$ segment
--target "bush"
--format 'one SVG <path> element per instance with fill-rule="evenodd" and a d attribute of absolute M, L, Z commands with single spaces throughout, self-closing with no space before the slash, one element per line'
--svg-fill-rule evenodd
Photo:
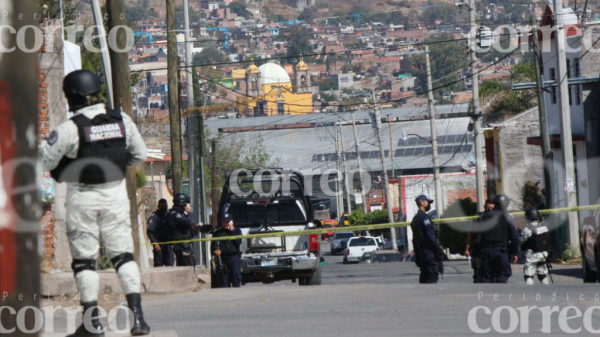
<path fill-rule="evenodd" d="M 146 176 L 143 170 L 138 170 L 136 173 L 136 184 L 137 188 L 142 188 L 146 186 L 148 181 Z"/>
<path fill-rule="evenodd" d="M 566 248 L 561 257 L 562 257 L 563 262 L 568 262 L 572 260 L 577 259 L 581 257 L 580 251 L 577 249 L 566 244 Z"/>
<path fill-rule="evenodd" d="M 468 229 L 472 222 L 470 221 L 466 221 L 464 222 L 454 222 L 450 224 L 441 222 L 439 226 L 439 234 L 438 234 L 440 245 L 445 248 L 448 248 L 451 254 L 463 254 L 466 246 L 466 236 Z M 467 198 L 463 199 L 460 199 L 451 204 L 445 211 L 442 218 L 451 218 L 477 215 L 477 204 L 470 199 L 472 198 Z"/>
<path fill-rule="evenodd" d="M 354 210 L 350 216 L 350 225 L 353 226 L 362 226 L 367 224 L 366 219 L 366 217 L 362 210 Z"/>
<path fill-rule="evenodd" d="M 375 224 L 382 224 L 389 223 L 388 213 L 387 210 L 377 210 L 367 213 L 365 216 L 366 224 L 370 225 Z"/>
<path fill-rule="evenodd" d="M 541 187 L 540 182 L 536 182 L 526 181 L 521 191 L 522 210 L 526 210 L 532 208 L 536 208 L 543 203 L 543 196 Z"/>

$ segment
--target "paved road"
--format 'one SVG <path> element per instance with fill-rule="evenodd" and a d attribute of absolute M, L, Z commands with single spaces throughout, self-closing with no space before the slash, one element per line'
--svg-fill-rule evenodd
<path fill-rule="evenodd" d="M 436 285 L 417 285 L 418 271 L 414 263 L 395 263 L 343 265 L 341 256 L 332 256 L 324 253 L 327 265 L 323 267 L 323 286 L 301 287 L 290 282 L 280 282 L 268 285 L 251 284 L 239 289 L 204 290 L 194 293 L 163 296 L 144 296 L 144 303 L 147 319 L 154 329 L 165 331 L 173 330 L 183 337 L 211 336 L 310 337 L 322 336 L 335 337 L 383 335 L 381 336 L 457 336 L 474 335 L 474 330 L 491 328 L 488 335 L 499 335 L 499 331 L 514 329 L 535 336 L 564 336 L 567 328 L 582 328 L 578 335 L 588 335 L 590 329 L 600 329 L 600 309 L 588 312 L 590 325 L 584 326 L 583 313 L 591 307 L 600 305 L 600 285 L 584 285 L 581 280 L 580 269 L 576 267 L 556 266 L 554 286 L 524 286 L 520 264 L 513 267 L 514 274 L 508 285 L 473 285 L 469 265 L 464 261 L 447 262 L 445 279 Z M 542 333 L 544 328 L 542 312 L 534 308 L 528 318 L 519 311 L 531 306 L 542 307 L 557 306 L 558 310 L 570 310 L 564 317 L 578 314 L 576 309 L 563 309 L 568 306 L 576 306 L 583 314 L 563 324 L 557 311 L 547 322 L 550 334 Z M 474 318 L 469 326 L 469 313 L 479 306 L 483 306 Z M 322 249 L 328 253 L 328 243 L 324 242 Z M 500 316 L 493 324 L 492 315 Z"/>

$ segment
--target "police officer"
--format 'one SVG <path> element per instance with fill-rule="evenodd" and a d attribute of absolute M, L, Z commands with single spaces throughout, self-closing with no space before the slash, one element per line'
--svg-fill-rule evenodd
<path fill-rule="evenodd" d="M 148 220 L 147 235 L 153 245 L 154 261 L 154 267 L 169 266 L 174 266 L 173 246 L 170 244 L 158 244 L 162 242 L 166 242 L 171 240 L 170 226 L 167 221 L 168 204 L 165 199 L 160 199 L 158 203 L 158 207 L 156 211 L 152 213 L 152 214 Z"/>
<path fill-rule="evenodd" d="M 183 193 L 179 193 L 174 196 L 173 203 L 173 207 L 169 212 L 167 218 L 170 225 L 171 225 L 172 235 L 171 240 L 176 241 L 191 240 L 200 226 L 195 224 L 192 219 L 192 215 L 189 211 L 188 202 L 189 204 L 189 197 Z M 177 266 L 190 266 L 194 265 L 193 247 L 191 243 L 187 242 L 175 244 L 174 251 L 176 258 Z"/>
<path fill-rule="evenodd" d="M 437 283 L 439 277 L 440 263 L 444 254 L 437 239 L 436 231 L 431 217 L 426 213 L 431 209 L 431 205 L 434 201 L 424 195 L 420 195 L 415 200 L 419 210 L 413 219 L 411 224 L 411 228 L 413 232 L 413 244 L 416 257 L 416 262 L 420 269 L 420 274 L 419 283 Z"/>
<path fill-rule="evenodd" d="M 72 336 L 104 336 L 104 330 L 98 318 L 97 299 L 99 288 L 99 277 L 96 271 L 96 262 L 101 241 L 116 270 L 127 299 L 128 305 L 135 316 L 131 335 L 147 335 L 151 330 L 144 320 L 141 304 L 139 268 L 133 257 L 134 247 L 131 231 L 130 216 L 130 204 L 124 179 L 127 167 L 142 164 L 146 158 L 146 146 L 132 119 L 120 111 L 107 109 L 101 102 L 101 79 L 88 70 L 79 70 L 69 74 L 64 78 L 63 87 L 73 117 L 60 125 L 39 146 L 39 156 L 45 169 L 49 171 L 55 180 L 67 183 L 66 216 L 67 233 L 73 260 L 72 266 L 85 315 L 82 324 Z"/>
<path fill-rule="evenodd" d="M 478 271 L 481 265 L 481 257 L 480 236 L 472 234 L 473 228 L 472 226 L 467 235 L 466 242 L 466 246 L 465 250 L 464 255 L 471 258 L 471 266 L 473 270 L 473 277 L 474 283 L 478 283 Z M 475 226 L 479 223 L 484 215 L 493 210 L 495 206 L 492 198 L 488 198 L 485 203 L 484 212 L 479 215 L 479 218 L 472 224 Z"/>
<path fill-rule="evenodd" d="M 214 256 L 218 257 L 220 256 L 227 270 L 227 272 L 221 275 L 221 287 L 240 287 L 242 278 L 241 271 L 241 253 L 240 246 L 242 242 L 242 239 L 234 239 L 236 240 L 213 241 L 211 245 L 211 250 Z M 222 226 L 220 227 L 214 232 L 213 237 L 218 237 L 241 236 L 243 232 L 238 228 L 234 227 L 233 219 L 226 213 L 222 220 Z"/>
<path fill-rule="evenodd" d="M 507 283 L 509 278 L 512 274 L 509 257 L 512 256 L 512 262 L 516 263 L 518 260 L 517 252 L 518 248 L 518 234 L 514 220 L 507 212 L 510 201 L 505 195 L 497 195 L 494 199 L 495 209 L 482 215 L 480 222 L 474 232 L 477 232 L 480 237 L 481 253 L 481 266 L 478 272 L 478 283 Z M 511 248 L 508 249 L 510 243 Z"/>
<path fill-rule="evenodd" d="M 547 263 L 548 255 L 550 248 L 550 236 L 548 228 L 542 222 L 542 217 L 537 209 L 531 208 L 526 211 L 525 215 L 530 224 L 522 230 L 519 239 L 521 246 L 521 250 L 525 253 L 524 276 L 527 285 L 534 285 L 533 276 L 537 273 L 538 278 L 542 284 L 549 284 Z"/>

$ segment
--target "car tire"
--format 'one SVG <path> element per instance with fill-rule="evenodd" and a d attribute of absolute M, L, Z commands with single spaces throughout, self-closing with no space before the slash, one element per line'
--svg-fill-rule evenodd
<path fill-rule="evenodd" d="M 307 277 L 301 278 L 301 282 L 300 283 L 301 286 L 310 286 L 321 285 L 322 278 L 321 277 L 321 267 L 319 266 L 318 268 L 311 277 Z"/>
<path fill-rule="evenodd" d="M 591 270 L 590 266 L 589 266 L 586 258 L 584 254 L 582 260 L 583 267 L 582 265 L 583 275 L 583 282 L 586 283 L 596 283 L 597 281 L 597 273 Z"/>

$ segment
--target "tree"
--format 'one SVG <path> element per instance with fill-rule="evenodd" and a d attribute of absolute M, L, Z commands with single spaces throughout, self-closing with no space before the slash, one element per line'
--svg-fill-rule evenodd
<path fill-rule="evenodd" d="M 40 12 L 42 15 L 42 20 L 49 19 L 58 19 L 60 16 L 60 10 L 59 1 L 55 0 L 39 0 Z M 64 26 L 66 27 L 72 25 L 76 19 L 76 13 L 79 6 L 79 1 L 73 0 L 63 0 L 63 4 Z"/>
<path fill-rule="evenodd" d="M 542 192 L 542 188 L 540 182 L 536 182 L 526 181 L 521 191 L 521 198 L 522 204 L 520 209 L 525 210 L 532 208 L 538 208 L 544 201 L 544 197 Z"/>
<path fill-rule="evenodd" d="M 466 235 L 471 225 L 472 221 L 466 221 L 462 222 L 456 222 L 450 223 L 442 222 L 439 226 L 439 240 L 441 247 L 448 248 L 451 254 L 461 254 L 464 252 L 466 245 Z M 477 204 L 470 198 L 466 198 L 464 199 L 458 199 L 447 208 L 443 213 L 442 220 L 445 218 L 451 218 L 477 215 Z"/>
<path fill-rule="evenodd" d="M 193 59 L 194 65 L 198 66 L 202 66 L 209 65 L 217 63 L 223 63 L 229 61 L 226 55 L 217 49 L 211 46 L 202 49 L 200 53 L 195 54 Z"/>
<path fill-rule="evenodd" d="M 232 2 L 229 6 L 230 10 L 237 15 L 245 18 L 249 18 L 253 17 L 252 13 L 247 9 L 247 4 L 242 2 Z"/>
<path fill-rule="evenodd" d="M 495 122 L 504 120 L 506 117 L 518 114 L 537 105 L 537 96 L 534 89 L 516 91 L 511 89 L 514 83 L 531 82 L 536 82 L 535 63 L 532 61 L 520 63 L 513 68 L 509 81 L 505 82 L 498 80 L 488 81 L 483 84 L 480 89 L 479 95 L 482 100 L 490 103 L 490 107 L 484 117 L 486 122 Z"/>
<path fill-rule="evenodd" d="M 303 55 L 311 55 L 314 51 L 312 44 L 311 46 L 310 40 L 312 36 L 312 31 L 308 28 L 302 25 L 294 25 L 289 27 L 289 28 L 285 34 L 285 39 L 287 42 L 287 56 L 291 58 L 297 58 Z"/>

